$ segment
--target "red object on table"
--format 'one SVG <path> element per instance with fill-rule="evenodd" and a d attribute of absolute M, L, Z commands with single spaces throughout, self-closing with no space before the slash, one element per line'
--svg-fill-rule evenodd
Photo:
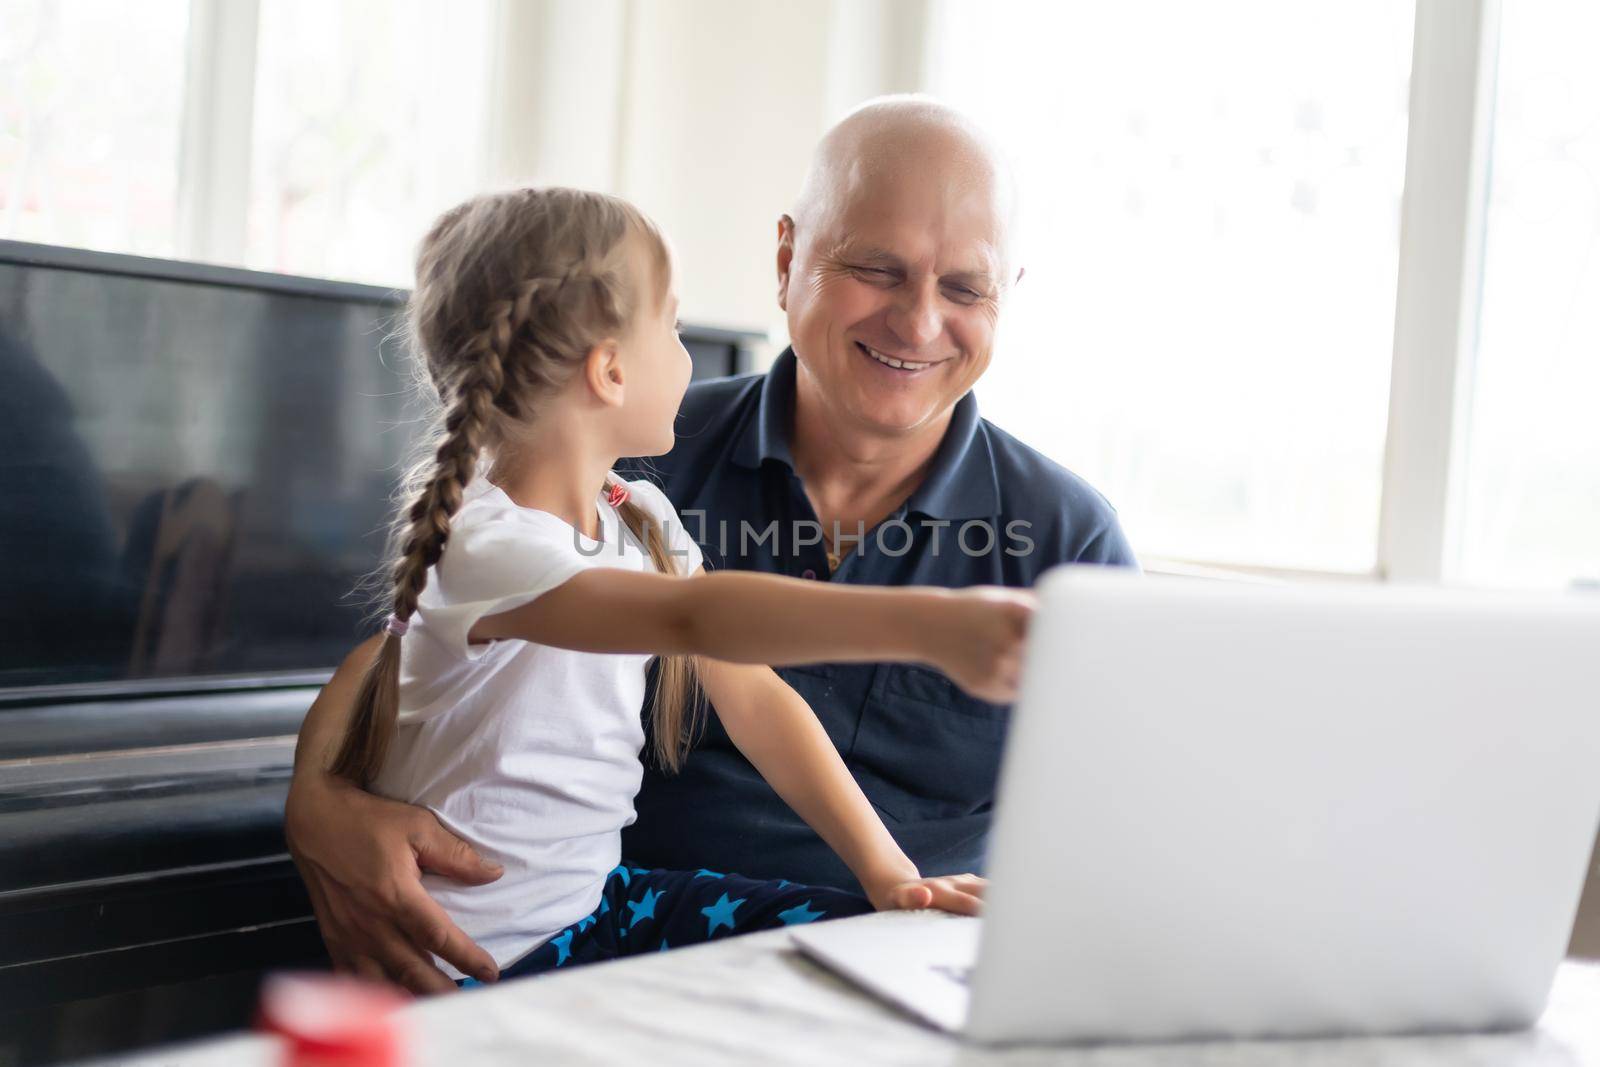
<path fill-rule="evenodd" d="M 288 974 L 269 976 L 263 985 L 257 1028 L 285 1038 L 285 1067 L 402 1067 L 407 1062 L 405 1033 L 395 1011 L 407 1001 L 401 995 L 381 985 L 349 978 L 317 974 Z"/>

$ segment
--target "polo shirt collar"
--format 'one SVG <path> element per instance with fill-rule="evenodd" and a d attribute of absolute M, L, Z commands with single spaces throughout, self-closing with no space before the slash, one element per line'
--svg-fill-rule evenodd
<path fill-rule="evenodd" d="M 990 443 L 981 421 L 974 394 L 969 392 L 957 402 L 948 428 L 925 479 L 906 504 L 906 510 L 938 519 L 962 519 L 994 516 L 999 513 L 999 489 Z M 796 383 L 796 357 L 788 347 L 777 358 L 761 384 L 754 416 L 747 422 L 732 450 L 731 460 L 742 467 L 758 470 L 767 459 L 778 461 L 793 471 L 792 436 Z"/>
<path fill-rule="evenodd" d="M 759 469 L 766 460 L 771 459 L 781 462 L 792 470 L 794 466 L 790 442 L 792 432 L 796 386 L 796 359 L 791 348 L 786 348 L 775 360 L 761 384 L 758 404 L 735 444 L 731 457 L 736 464 L 751 469 Z"/>
<path fill-rule="evenodd" d="M 950 424 L 924 480 L 907 503 L 907 511 L 939 519 L 957 520 L 995 516 L 1000 513 L 1000 493 L 989 437 L 980 419 L 975 394 L 969 390 L 954 407 Z"/>

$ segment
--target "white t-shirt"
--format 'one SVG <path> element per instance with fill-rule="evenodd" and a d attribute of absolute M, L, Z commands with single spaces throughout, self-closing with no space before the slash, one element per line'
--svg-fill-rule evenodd
<path fill-rule="evenodd" d="M 424 875 L 423 885 L 459 926 L 504 968 L 597 908 L 606 876 L 620 861 L 620 830 L 635 820 L 633 800 L 641 784 L 644 736 L 640 718 L 648 656 L 581 653 L 512 639 L 468 646 L 467 635 L 477 620 L 527 603 L 590 567 L 655 571 L 651 558 L 603 497 L 597 499 L 602 539 L 594 542 L 551 513 L 518 506 L 480 474 L 468 486 L 441 558 L 432 571 L 402 646 L 399 726 L 373 790 L 382 795 L 428 807 L 452 831 L 506 871 L 498 881 L 469 887 L 440 876 Z M 632 500 L 663 526 L 681 574 L 694 574 L 702 556 L 660 489 L 645 481 L 628 482 Z M 454 978 L 461 972 L 438 960 Z"/>

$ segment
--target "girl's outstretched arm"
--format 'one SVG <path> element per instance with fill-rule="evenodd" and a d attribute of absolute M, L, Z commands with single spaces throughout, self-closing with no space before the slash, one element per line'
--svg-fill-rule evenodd
<path fill-rule="evenodd" d="M 478 620 L 469 633 L 470 640 L 520 639 L 575 651 L 698 655 L 733 663 L 783 666 L 822 662 L 918 662 L 940 669 L 973 695 L 998 703 L 1014 699 L 1020 672 L 1022 641 L 1034 604 L 1030 593 L 988 586 L 958 591 L 930 587 L 884 588 L 854 587 L 759 574 L 726 572 L 683 578 L 599 567 L 583 572 L 525 605 Z"/>
<path fill-rule="evenodd" d="M 780 795 L 845 862 L 877 909 L 933 907 L 961 914 L 978 914 L 985 882 L 973 874 L 924 878 L 896 843 L 848 770 L 807 702 L 769 668 L 700 659 L 699 677 L 730 738 Z"/>

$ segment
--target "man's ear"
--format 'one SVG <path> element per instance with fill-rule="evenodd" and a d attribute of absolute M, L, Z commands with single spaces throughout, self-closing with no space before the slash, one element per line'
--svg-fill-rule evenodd
<path fill-rule="evenodd" d="M 778 304 L 781 309 L 787 311 L 787 293 L 794 250 L 794 220 L 786 214 L 781 216 L 778 222 L 777 270 L 778 278 Z"/>
<path fill-rule="evenodd" d="M 601 403 L 610 406 L 621 406 L 624 394 L 624 373 L 618 345 L 614 339 L 607 339 L 592 347 L 585 357 L 582 369 L 582 377 L 590 393 Z"/>

